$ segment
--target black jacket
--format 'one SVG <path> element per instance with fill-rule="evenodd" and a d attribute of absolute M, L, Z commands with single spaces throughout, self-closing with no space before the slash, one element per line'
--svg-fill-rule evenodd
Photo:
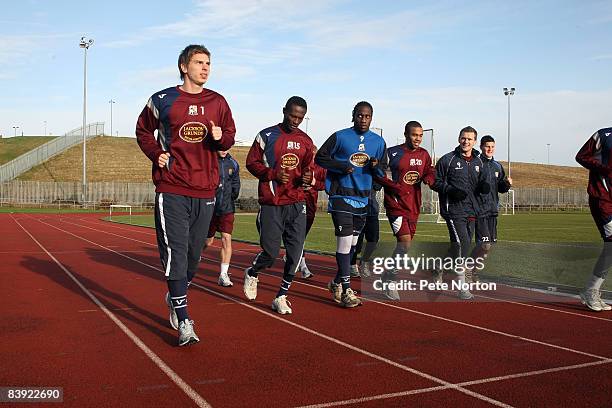
<path fill-rule="evenodd" d="M 481 158 L 487 171 L 487 180 L 490 186 L 490 192 L 487 194 L 479 195 L 478 199 L 481 207 L 486 213 L 487 216 L 498 216 L 499 198 L 498 193 L 504 193 L 508 192 L 511 186 L 506 177 L 502 165 L 493 158 L 489 158 L 481 154 Z"/>
<path fill-rule="evenodd" d="M 236 160 L 228 153 L 225 158 L 218 157 L 218 161 L 220 180 L 216 192 L 215 215 L 221 215 L 235 212 L 235 200 L 239 197 L 240 185 L 239 166 Z"/>
<path fill-rule="evenodd" d="M 480 195 L 489 193 L 490 187 L 487 182 L 488 178 L 487 169 L 480 156 L 480 152 L 475 149 L 472 150 L 472 159 L 468 162 L 461 154 L 461 150 L 459 146 L 454 150 L 441 157 L 436 164 L 436 177 L 432 189 L 439 193 L 440 213 L 445 218 L 482 217 L 487 215 L 481 207 L 478 199 Z"/>

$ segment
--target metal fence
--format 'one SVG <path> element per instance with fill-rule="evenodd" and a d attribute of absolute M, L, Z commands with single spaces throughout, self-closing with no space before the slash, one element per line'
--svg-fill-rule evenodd
<path fill-rule="evenodd" d="M 75 145 L 82 143 L 83 137 L 82 127 L 79 127 L 36 148 L 28 152 L 1 166 L 0 167 L 0 182 L 6 182 L 14 179 L 23 173 Z M 95 122 L 86 126 L 86 140 L 104 134 L 104 122 Z"/>
<path fill-rule="evenodd" d="M 71 204 L 75 205 L 81 203 L 82 184 L 78 182 L 43 182 L 14 180 L 14 181 L 0 183 L 0 202 L 5 205 L 54 205 Z M 155 198 L 154 187 L 151 183 L 105 182 L 91 182 L 87 187 L 86 204 L 101 206 L 113 204 L 127 204 L 142 207 L 148 207 L 153 205 Z M 544 209 L 588 208 L 588 196 L 585 189 L 525 188 L 515 188 L 515 209 Z M 242 209 L 252 210 L 257 208 L 257 181 L 252 179 L 242 180 L 240 197 Z M 423 188 L 422 207 L 423 213 L 433 213 L 436 207 L 437 195 L 427 188 Z M 324 191 L 319 193 L 319 207 L 324 208 L 327 204 L 327 197 Z M 500 201 L 504 203 L 504 195 Z"/>

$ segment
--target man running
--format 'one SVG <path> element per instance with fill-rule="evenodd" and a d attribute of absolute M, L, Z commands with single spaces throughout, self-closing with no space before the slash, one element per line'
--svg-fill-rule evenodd
<path fill-rule="evenodd" d="M 239 165 L 236 160 L 226 151 L 218 151 L 219 158 L 218 160 L 220 176 L 220 182 L 216 193 L 214 214 L 209 227 L 206 243 L 206 247 L 212 245 L 217 230 L 221 236 L 221 251 L 220 255 L 221 261 L 218 282 L 219 286 L 229 287 L 234 286 L 229 276 L 229 267 L 232 255 L 232 237 L 235 209 L 235 200 L 239 197 L 240 187 Z"/>
<path fill-rule="evenodd" d="M 591 310 L 599 312 L 612 310 L 611 306 L 601 300 L 601 288 L 606 278 L 612 262 L 612 251 L 610 247 L 612 240 L 612 195 L 610 190 L 612 186 L 612 128 L 607 128 L 596 131 L 575 156 L 578 163 L 589 170 L 589 181 L 587 191 L 589 198 L 589 205 L 592 216 L 603 240 L 603 248 L 595 265 L 592 274 L 580 295 L 582 302 Z"/>
<path fill-rule="evenodd" d="M 286 251 L 286 259 L 281 285 L 272 303 L 272 309 L 281 314 L 292 314 L 292 309 L 287 294 L 301 260 L 306 230 L 306 209 L 304 193 L 304 185 L 310 185 L 312 181 L 313 142 L 307 134 L 301 131 L 298 127 L 303 120 L 307 110 L 306 100 L 294 95 L 287 102 L 283 110 L 283 122 L 265 129 L 259 132 L 247 156 L 247 168 L 259 181 L 258 189 L 260 209 L 257 219 L 257 225 L 260 235 L 261 252 L 256 255 L 251 266 L 245 270 L 243 291 L 248 300 L 255 300 L 257 296 L 258 273 L 272 265 L 279 254 L 282 238 Z"/>
<path fill-rule="evenodd" d="M 408 252 L 415 234 L 421 207 L 421 183 L 432 186 L 435 180 L 435 173 L 429 153 L 424 149 L 420 147 L 423 137 L 423 127 L 418 121 L 409 121 L 405 126 L 405 143 L 390 148 L 387 152 L 388 165 L 391 172 L 391 179 L 385 178 L 375 180 L 385 187 L 385 196 L 384 203 L 388 219 L 397 241 L 393 256 L 402 256 Z M 399 293 L 394 289 L 394 285 L 386 285 L 385 296 L 392 300 L 400 300 Z M 387 271 L 383 277 L 383 281 L 396 281 L 396 271 Z"/>
<path fill-rule="evenodd" d="M 466 277 L 462 262 L 470 255 L 471 244 L 476 219 L 486 215 L 480 206 L 477 197 L 490 192 L 490 187 L 487 181 L 488 177 L 479 151 L 473 148 L 477 139 L 477 132 L 471 125 L 460 130 L 458 139 L 459 145 L 452 151 L 441 157 L 436 166 L 435 182 L 432 188 L 439 193 L 441 216 L 445 219 L 449 233 L 452 255 L 455 260 L 455 268 L 461 288 L 459 292 L 459 299 L 468 300 L 473 298 L 471 292 L 462 286 L 466 283 L 471 283 L 470 275 Z"/>
<path fill-rule="evenodd" d="M 352 127 L 338 131 L 329 137 L 317 153 L 315 162 L 327 170 L 326 183 L 326 191 L 329 197 L 328 210 L 331 214 L 337 242 L 336 257 L 338 270 L 335 278 L 328 283 L 328 288 L 333 295 L 333 300 L 344 307 L 351 308 L 361 305 L 361 301 L 350 287 L 350 259 L 365 221 L 366 211 L 374 174 L 383 174 L 386 145 L 383 138 L 370 130 L 373 112 L 372 105 L 364 100 L 356 104 L 352 112 Z"/>
<path fill-rule="evenodd" d="M 187 289 L 197 270 L 201 253 L 214 209 L 215 193 L 219 183 L 219 171 L 216 152 L 227 150 L 234 144 L 235 127 L 231 111 L 224 97 L 214 91 L 203 88 L 210 74 L 210 52 L 203 45 L 189 45 L 179 54 L 178 69 L 184 84 L 159 91 L 151 96 L 138 119 L 136 127 L 136 135 L 139 146 L 152 163 L 152 176 L 156 191 L 155 220 L 158 248 L 168 288 L 166 299 L 170 312 L 170 325 L 179 332 L 178 341 L 179 347 L 199 342 L 187 309 Z"/>

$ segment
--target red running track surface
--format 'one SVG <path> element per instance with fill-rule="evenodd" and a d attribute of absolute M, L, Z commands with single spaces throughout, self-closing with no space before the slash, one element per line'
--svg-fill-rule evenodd
<path fill-rule="evenodd" d="M 165 289 L 153 230 L 104 222 L 96 215 L 1 214 L 0 234 L 2 238 L 0 346 L 0 386 L 63 386 L 65 406 L 168 406 L 260 407 L 335 406 L 367 407 L 446 406 L 587 407 L 610 406 L 612 313 L 591 313 L 577 306 L 577 300 L 555 298 L 546 303 L 531 300 L 527 291 L 520 298 L 482 294 L 474 302 L 387 302 L 372 300 L 355 309 L 342 309 L 332 302 L 325 286 L 334 274 L 335 260 L 328 256 L 308 255 L 309 266 L 316 276 L 309 280 L 295 279 L 289 294 L 294 314 L 281 317 L 269 308 L 280 284 L 281 260 L 260 277 L 258 300 L 250 303 L 242 295 L 242 275 L 259 248 L 249 244 L 235 243 L 231 269 L 234 288 L 222 288 L 217 285 L 219 248 L 215 245 L 204 252 L 200 270 L 189 292 L 190 313 L 202 342 L 186 348 L 176 347 L 176 332 L 168 326 Z M 507 288 L 506 292 L 516 295 L 517 289 Z"/>

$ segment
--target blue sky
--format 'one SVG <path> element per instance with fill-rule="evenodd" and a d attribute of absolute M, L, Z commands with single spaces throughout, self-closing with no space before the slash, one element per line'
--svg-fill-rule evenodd
<path fill-rule="evenodd" d="M 350 112 L 357 101 L 368 100 L 375 106 L 372 126 L 381 128 L 389 146 L 396 143 L 407 120 L 418 120 L 427 128 L 434 128 L 438 156 L 455 147 L 458 130 L 468 124 L 498 140 L 497 158 L 507 158 L 507 100 L 501 89 L 507 85 L 518 88 L 511 100 L 511 160 L 546 163 L 549 142 L 551 164 L 574 165 L 574 153 L 596 129 L 612 126 L 612 1 L 518 1 L 432 2 L 311 0 L 306 2 L 289 0 L 131 1 L 82 2 L 25 0 L 18 2 L 3 1 L 0 23 L 0 86 L 4 95 L 0 100 L 0 134 L 12 137 L 15 125 L 27 135 L 43 135 L 46 120 L 48 133 L 61 134 L 80 125 L 82 118 L 83 49 L 78 46 L 82 34 L 96 40 L 88 53 L 88 121 L 105 121 L 109 131 L 110 99 L 114 99 L 113 128 L 123 136 L 133 135 L 136 119 L 149 96 L 155 91 L 180 83 L 175 62 L 181 49 L 192 42 L 206 45 L 212 51 L 212 74 L 206 86 L 223 94 L 230 103 L 237 125 L 237 139 L 252 141 L 257 131 L 281 120 L 283 103 L 292 95 L 302 95 L 309 103 L 308 133 L 319 146 L 333 131 L 350 126 Z"/>

